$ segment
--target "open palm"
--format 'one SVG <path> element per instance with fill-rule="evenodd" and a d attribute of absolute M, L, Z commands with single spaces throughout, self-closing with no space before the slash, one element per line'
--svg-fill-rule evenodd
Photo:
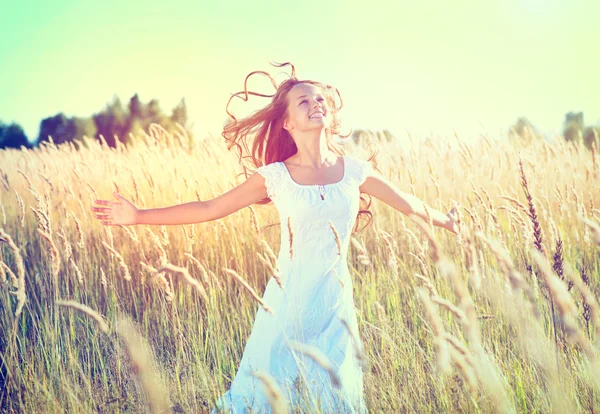
<path fill-rule="evenodd" d="M 102 200 L 95 200 L 95 204 L 92 208 L 92 211 L 96 212 L 96 218 L 104 225 L 132 225 L 136 224 L 139 210 L 129 201 L 114 191 L 113 194 L 118 201 Z"/>

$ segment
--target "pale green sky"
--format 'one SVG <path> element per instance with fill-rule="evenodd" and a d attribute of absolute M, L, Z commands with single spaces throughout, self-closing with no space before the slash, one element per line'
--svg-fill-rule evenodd
<path fill-rule="evenodd" d="M 291 61 L 296 65 L 298 76 L 322 81 L 338 87 L 346 104 L 342 114 L 345 127 L 385 129 L 401 135 L 406 127 L 417 132 L 431 129 L 445 134 L 452 128 L 471 133 L 486 130 L 496 136 L 523 114 L 543 131 L 560 130 L 567 111 L 584 111 L 586 124 L 600 123 L 600 56 L 597 51 L 600 38 L 599 1 L 529 0 L 428 2 L 382 1 L 354 2 L 334 1 L 152 1 L 102 2 L 62 0 L 51 2 L 26 1 L 4 7 L 0 39 L 0 120 L 6 123 L 14 121 L 22 125 L 30 139 L 37 137 L 41 120 L 62 111 L 68 116 L 88 116 L 102 109 L 116 94 L 125 103 L 136 92 L 144 102 L 156 97 L 166 113 L 184 96 L 197 135 L 217 135 L 226 116 L 225 105 L 230 94 L 241 89 L 245 75 L 254 70 L 279 71 L 269 66 L 269 61 Z"/>

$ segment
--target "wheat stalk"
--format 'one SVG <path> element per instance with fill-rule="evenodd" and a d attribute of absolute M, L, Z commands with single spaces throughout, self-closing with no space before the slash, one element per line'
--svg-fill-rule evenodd
<path fill-rule="evenodd" d="M 63 240 L 65 262 L 68 262 L 72 255 L 72 248 L 71 244 L 68 240 L 67 236 L 66 231 L 62 225 L 59 232 L 57 232 L 57 236 Z"/>
<path fill-rule="evenodd" d="M 150 235 L 153 240 L 155 245 L 158 249 L 160 253 L 161 263 L 168 263 L 166 251 L 164 249 L 162 243 L 160 239 L 150 228 L 146 228 L 147 231 Z"/>
<path fill-rule="evenodd" d="M 528 201 L 529 208 L 527 213 L 531 221 L 533 226 L 534 242 L 536 249 L 546 255 L 543 245 L 542 234 L 542 228 L 538 219 L 536 209 L 534 204 L 532 195 L 530 193 L 528 181 L 524 171 L 522 160 L 519 160 L 519 164 L 521 183 L 523 189 L 525 193 L 526 197 Z"/>
<path fill-rule="evenodd" d="M 422 281 L 424 285 L 427 289 L 432 297 L 437 296 L 437 292 L 434 285 L 432 283 L 430 279 L 426 277 L 416 273 L 413 274 L 418 278 L 418 279 Z"/>
<path fill-rule="evenodd" d="M 207 271 L 207 269 L 202 265 L 198 259 L 197 259 L 192 255 L 188 253 L 184 253 L 184 255 L 191 259 L 194 264 L 201 270 L 203 277 L 204 281 L 208 284 L 207 279 L 208 281 L 208 276 L 210 273 L 211 279 L 217 286 L 220 291 L 222 291 L 222 288 L 220 283 L 218 279 L 214 274 L 214 273 Z"/>
<path fill-rule="evenodd" d="M 502 248 L 498 242 L 494 240 L 487 239 L 482 233 L 479 232 L 475 234 L 488 245 L 499 263 L 501 270 L 509 279 L 513 290 L 520 289 L 524 292 L 529 303 L 532 313 L 536 319 L 540 320 L 541 315 L 537 307 L 533 291 L 516 269 L 511 258 L 504 248 Z"/>
<path fill-rule="evenodd" d="M 517 206 L 520 210 L 526 214 L 530 213 L 529 212 L 526 206 L 517 199 L 513 197 L 507 196 L 501 195 L 503 196 L 498 196 L 502 199 L 509 201 L 512 205 Z"/>
<path fill-rule="evenodd" d="M 427 237 L 431 244 L 432 248 L 432 259 L 434 263 L 439 262 L 441 250 L 437 241 L 432 231 L 431 232 L 431 227 L 426 224 L 418 215 L 414 214 L 409 214 L 408 217 L 415 222 Z"/>
<path fill-rule="evenodd" d="M 594 241 L 596 245 L 600 247 L 600 225 L 599 225 L 595 222 L 581 215 L 578 215 L 578 218 L 591 229 L 594 236 Z"/>
<path fill-rule="evenodd" d="M 365 352 L 364 351 L 364 347 L 362 342 L 358 334 L 355 330 L 351 328 L 350 324 L 344 318 L 340 318 L 341 323 L 342 323 L 348 332 L 351 337 L 356 358 L 364 371 L 368 370 L 369 368 L 368 360 Z"/>
<path fill-rule="evenodd" d="M 223 268 L 223 270 L 234 277 L 251 295 L 262 307 L 265 311 L 269 313 L 274 314 L 274 310 L 265 303 L 262 299 L 255 291 L 238 273 L 231 269 Z"/>
<path fill-rule="evenodd" d="M 106 243 L 107 242 L 102 241 L 102 245 L 106 248 L 114 255 L 118 262 L 120 266 L 124 271 L 125 272 L 124 279 L 124 280 L 129 281 L 131 280 L 131 275 L 130 275 L 128 267 L 123 258 L 118 252 Z"/>
<path fill-rule="evenodd" d="M 268 270 L 270 275 L 273 276 L 277 283 L 281 289 L 284 289 L 284 287 L 278 271 L 277 271 L 266 257 L 257 252 L 257 255 L 259 259 Z"/>
<path fill-rule="evenodd" d="M 61 263 L 60 255 L 56 245 L 53 240 L 50 234 L 45 232 L 38 228 L 37 230 L 39 234 L 49 242 L 51 248 L 50 252 L 52 264 L 52 273 L 54 277 L 56 283 L 58 283 L 58 279 Z"/>
<path fill-rule="evenodd" d="M 20 209 L 21 215 L 20 224 L 21 222 L 21 227 L 24 228 L 25 226 L 25 208 L 23 200 L 18 193 L 17 193 L 15 189 L 13 189 L 15 193 L 17 201 L 18 204 Z"/>
<path fill-rule="evenodd" d="M 134 229 L 129 230 L 127 227 L 128 226 L 118 225 L 118 227 L 125 231 L 128 235 L 132 241 L 133 241 L 137 244 L 141 244 L 138 236 Z"/>
<path fill-rule="evenodd" d="M 77 310 L 85 314 L 96 321 L 101 331 L 107 334 L 109 333 L 109 327 L 104 318 L 104 317 L 94 310 L 87 306 L 72 300 L 57 300 L 56 303 L 58 305 L 72 308 Z"/>
<path fill-rule="evenodd" d="M 273 414 L 285 414 L 289 413 L 288 402 L 284 395 L 282 390 L 274 378 L 266 372 L 262 371 L 252 371 L 251 375 L 255 377 L 261 381 L 266 391 L 267 399 L 271 407 Z"/>
<path fill-rule="evenodd" d="M 431 325 L 434 335 L 434 345 L 436 360 L 436 365 L 440 374 L 444 375 L 449 371 L 450 365 L 449 366 L 450 360 L 449 349 L 446 342 L 443 338 L 445 331 L 441 320 L 438 313 L 434 308 L 430 300 L 429 296 L 424 289 L 418 287 L 417 293 L 425 309 L 427 318 Z"/>
<path fill-rule="evenodd" d="M 366 248 L 356 239 L 353 237 L 351 237 L 351 242 L 355 247 L 358 251 L 358 255 L 357 258 L 361 264 L 366 265 L 370 265 L 370 260 L 367 254 Z"/>
<path fill-rule="evenodd" d="M 194 287 L 208 304 L 208 297 L 206 292 L 202 285 L 195 279 L 191 277 L 187 269 L 182 267 L 179 267 L 169 263 L 166 263 L 156 270 L 159 272 L 170 272 L 182 276 L 187 283 Z"/>
<path fill-rule="evenodd" d="M 0 260 L 0 267 L 9 274 L 13 287 L 18 288 L 18 284 L 19 284 L 17 276 L 14 273 L 11 269 L 7 264 Z M 6 279 L 5 279 L 3 281 L 4 285 L 6 283 Z M 4 274 L 4 279 L 5 277 L 5 275 Z"/>
<path fill-rule="evenodd" d="M 80 269 L 79 268 L 73 259 L 72 258 L 68 261 L 70 261 L 71 265 L 75 270 L 78 282 L 80 283 L 78 284 L 83 284 L 83 276 Z"/>
<path fill-rule="evenodd" d="M 469 390 L 471 394 L 476 394 L 478 382 L 472 366 L 467 362 L 463 355 L 459 352 L 454 347 L 450 349 L 450 355 L 452 360 L 459 369 L 463 375 L 467 383 Z"/>
<path fill-rule="evenodd" d="M 271 260 L 275 265 L 276 269 L 279 273 L 278 259 L 269 245 L 264 239 L 261 239 L 260 242 L 263 246 L 265 249 Z"/>
<path fill-rule="evenodd" d="M 169 400 L 166 387 L 156 367 L 153 354 L 148 344 L 132 321 L 128 317 L 124 317 L 115 324 L 117 334 L 124 340 L 128 354 L 130 358 L 132 371 L 140 383 L 149 402 L 150 410 L 154 413 L 170 412 Z"/>
<path fill-rule="evenodd" d="M 77 232 L 79 237 L 78 244 L 77 244 L 79 248 L 84 249 L 85 247 L 85 239 L 81 224 L 79 220 L 75 214 L 71 211 L 70 214 L 73 218 L 75 222 Z"/>
<path fill-rule="evenodd" d="M 308 345 L 295 341 L 291 341 L 287 340 L 288 347 L 301 353 L 309 357 L 313 360 L 320 366 L 328 373 L 334 387 L 339 388 L 341 387 L 341 381 L 332 363 L 321 350 L 314 346 Z"/>
<path fill-rule="evenodd" d="M 464 324 L 468 324 L 469 322 L 464 312 L 459 308 L 447 300 L 438 296 L 431 296 L 431 300 L 447 310 L 453 314 L 458 318 L 460 322 Z"/>
<path fill-rule="evenodd" d="M 1 225 L 6 226 L 6 213 L 5 208 L 1 201 L 0 202 L 0 208 L 2 209 L 3 217 L 3 224 Z"/>
<path fill-rule="evenodd" d="M 293 230 L 291 224 L 291 217 L 288 216 L 287 224 L 288 228 L 289 238 L 289 247 L 290 261 L 293 257 L 293 237 L 294 235 Z"/>
<path fill-rule="evenodd" d="M 254 208 L 251 206 L 247 207 L 249 208 L 251 217 L 251 223 L 254 230 L 257 235 L 260 234 L 260 228 L 258 220 L 257 215 Z"/>
<path fill-rule="evenodd" d="M 328 221 L 328 223 L 334 235 L 335 240 L 337 247 L 337 254 L 340 255 L 341 255 L 341 251 L 342 245 L 339 234 L 333 223 L 330 221 Z"/>
<path fill-rule="evenodd" d="M 427 219 L 427 223 L 432 233 L 434 229 L 434 227 L 430 211 L 429 207 L 427 204 L 423 203 L 423 207 L 425 211 Z"/>
<path fill-rule="evenodd" d="M 584 335 L 582 335 L 578 326 L 575 315 L 577 308 L 572 298 L 567 291 L 567 287 L 553 272 L 550 266 L 543 255 L 536 250 L 530 249 L 530 253 L 539 267 L 548 287 L 561 315 L 560 321 L 565 329 L 567 336 L 571 341 L 580 345 L 590 360 L 596 360 L 596 355 L 595 350 Z"/>
<path fill-rule="evenodd" d="M 463 311 L 466 316 L 462 321 L 469 338 L 471 345 L 477 347 L 481 346 L 481 334 L 476 310 L 472 299 L 468 289 L 461 278 L 456 271 L 456 267 L 453 262 L 443 259 L 437 264 L 438 270 L 443 277 L 451 279 L 454 292 L 458 299 L 459 303 L 459 308 Z"/>
<path fill-rule="evenodd" d="M 164 272 L 159 272 L 153 267 L 143 262 L 140 262 L 140 265 L 145 269 L 150 272 L 154 280 L 161 285 L 164 291 L 166 296 L 166 300 L 170 302 L 174 299 L 174 295 L 173 291 L 169 282 L 166 278 Z"/>
<path fill-rule="evenodd" d="M 24 172 L 19 169 L 17 169 L 17 173 L 21 174 L 27 182 L 28 188 L 32 188 L 32 184 L 30 179 L 29 178 Z"/>
<path fill-rule="evenodd" d="M 579 291 L 583 299 L 584 303 L 589 309 L 590 319 L 596 330 L 596 337 L 600 337 L 600 308 L 594 295 L 589 286 L 585 284 L 583 278 L 574 272 L 568 264 L 564 269 L 567 276 Z"/>

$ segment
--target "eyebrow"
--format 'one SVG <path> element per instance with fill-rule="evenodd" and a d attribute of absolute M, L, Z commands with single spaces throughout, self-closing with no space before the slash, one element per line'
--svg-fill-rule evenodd
<path fill-rule="evenodd" d="M 308 95 L 302 95 L 298 97 L 297 100 L 303 98 L 307 96 Z M 323 94 L 318 93 L 320 94 L 317 95 L 323 97 Z"/>

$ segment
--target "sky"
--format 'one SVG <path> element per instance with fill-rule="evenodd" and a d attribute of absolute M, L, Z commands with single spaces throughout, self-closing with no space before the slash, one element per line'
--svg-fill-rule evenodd
<path fill-rule="evenodd" d="M 184 97 L 196 136 L 218 136 L 226 117 L 225 106 L 230 95 L 242 89 L 245 76 L 255 70 L 269 71 L 281 81 L 290 72 L 271 66 L 270 62 L 293 62 L 299 78 L 317 80 L 337 87 L 345 103 L 340 115 L 346 129 L 389 130 L 399 137 L 409 131 L 416 134 L 450 134 L 453 129 L 464 135 L 486 132 L 497 137 L 523 115 L 541 131 L 548 134 L 561 132 L 565 113 L 583 110 L 586 125 L 600 124 L 600 56 L 598 52 L 600 3 L 596 0 L 410 1 L 286 1 L 274 0 L 118 1 L 56 0 L 52 2 L 23 1 L 1 6 L 4 17 L 0 30 L 0 120 L 5 123 L 16 122 L 22 126 L 30 140 L 37 139 L 41 119 L 63 112 L 67 116 L 88 116 L 101 110 L 117 95 L 125 105 L 136 92 L 144 103 L 156 98 L 166 114 Z M 256 97 L 253 104 L 235 105 L 233 109 L 242 116 L 267 101 Z M 271 84 L 253 78 L 251 87 L 272 94 Z"/>

